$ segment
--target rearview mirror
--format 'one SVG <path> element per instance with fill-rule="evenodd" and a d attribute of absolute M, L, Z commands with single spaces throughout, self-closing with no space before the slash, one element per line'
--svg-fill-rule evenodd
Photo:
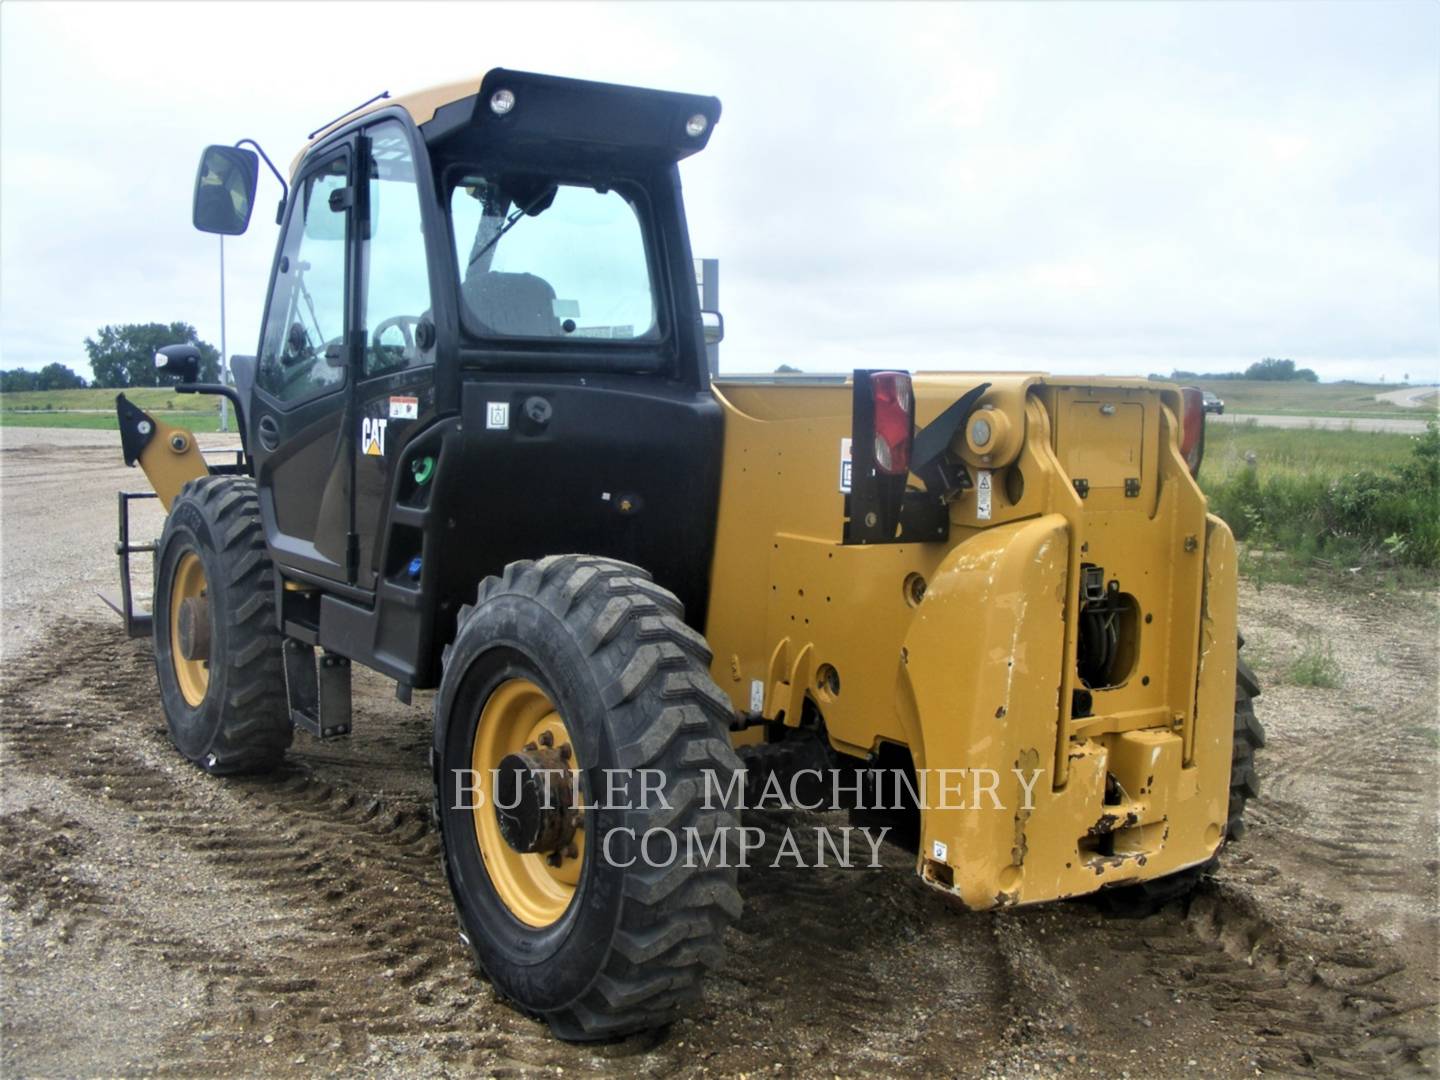
<path fill-rule="evenodd" d="M 194 226 L 201 231 L 223 235 L 239 235 L 246 231 L 253 207 L 258 177 L 258 157 L 253 151 L 231 146 L 213 145 L 206 148 L 202 156 L 195 184 L 192 218 Z"/>
<path fill-rule="evenodd" d="M 717 345 L 724 339 L 724 322 L 723 315 L 717 311 L 701 311 L 702 328 L 704 333 L 704 340 L 706 345 Z"/>
<path fill-rule="evenodd" d="M 163 375 L 178 376 L 181 383 L 193 383 L 198 381 L 201 356 L 200 350 L 196 346 L 188 344 L 178 344 L 164 347 L 156 352 L 154 359 L 157 372 Z"/>

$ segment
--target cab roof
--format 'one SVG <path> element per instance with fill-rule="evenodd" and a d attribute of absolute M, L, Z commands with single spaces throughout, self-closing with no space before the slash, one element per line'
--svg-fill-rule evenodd
<path fill-rule="evenodd" d="M 484 76 L 475 76 L 466 79 L 417 90 L 394 97 L 387 92 L 331 122 L 312 134 L 301 147 L 292 160 L 290 172 L 293 177 L 304 157 L 313 146 L 343 125 L 382 109 L 398 106 L 406 111 L 417 126 L 428 123 L 440 107 L 477 96 Z"/>
<path fill-rule="evenodd" d="M 495 68 L 485 74 L 396 96 L 382 95 L 327 124 L 312 135 L 292 161 L 292 177 L 311 148 L 341 128 L 382 109 L 398 107 L 405 110 L 430 141 L 481 135 L 488 140 L 554 148 L 564 153 L 624 152 L 673 162 L 704 148 L 721 113 L 719 99 Z M 485 105 L 500 91 L 508 91 L 512 109 L 498 113 Z"/>

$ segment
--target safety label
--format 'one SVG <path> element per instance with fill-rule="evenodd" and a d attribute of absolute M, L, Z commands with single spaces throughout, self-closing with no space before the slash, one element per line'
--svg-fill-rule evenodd
<path fill-rule="evenodd" d="M 390 396 L 389 401 L 389 419 L 412 420 L 418 418 L 418 398 L 409 396 Z"/>
<path fill-rule="evenodd" d="M 852 438 L 846 437 L 841 439 L 840 456 L 839 491 L 843 493 L 850 493 L 852 486 L 852 473 L 853 469 L 852 456 Z"/>
<path fill-rule="evenodd" d="M 976 487 L 977 498 L 976 509 L 977 520 L 990 520 L 992 516 L 992 471 L 983 469 L 977 470 Z"/>

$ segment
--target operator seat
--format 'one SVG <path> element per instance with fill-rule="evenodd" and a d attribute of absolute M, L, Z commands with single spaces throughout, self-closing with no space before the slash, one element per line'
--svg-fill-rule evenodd
<path fill-rule="evenodd" d="M 529 273 L 486 272 L 466 277 L 462 287 L 464 297 L 472 312 L 483 325 L 499 335 L 534 337 L 562 337 L 560 323 L 554 312 L 555 289 L 544 279 Z"/>

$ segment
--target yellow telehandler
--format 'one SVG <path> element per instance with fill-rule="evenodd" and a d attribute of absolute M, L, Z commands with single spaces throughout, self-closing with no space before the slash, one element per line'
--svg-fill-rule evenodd
<path fill-rule="evenodd" d="M 229 397 L 244 441 L 234 463 L 206 464 L 192 437 L 119 398 L 124 459 L 142 467 L 167 511 L 148 613 L 130 593 L 129 493 L 121 493 L 122 613 L 131 634 L 152 636 L 161 700 L 177 750 L 215 775 L 276 768 L 297 730 L 327 740 L 351 731 L 350 664 L 393 678 L 400 698 L 433 687 L 435 816 L 464 939 L 497 989 L 568 1039 L 600 1039 L 669 1022 L 695 997 L 741 907 L 736 866 L 754 851 L 739 812 L 758 798 L 852 812 L 854 824 L 912 849 L 921 879 L 973 909 L 1026 904 L 1099 891 L 1157 899 L 1187 890 L 1240 828 L 1263 735 L 1250 702 L 1259 689 L 1237 656 L 1235 543 L 1195 483 L 1205 432 L 1200 392 L 1142 380 L 874 369 L 843 376 L 716 378 L 706 361 L 724 321 L 700 307 L 677 163 L 705 147 L 721 117 L 718 100 L 497 69 L 478 79 L 406 97 L 382 96 L 314 133 L 285 176 L 255 144 L 206 148 L 195 185 L 194 225 L 222 236 L 246 231 L 264 159 L 283 189 L 279 234 L 257 355 L 233 358 L 234 384 L 200 384 L 194 347 L 169 346 L 156 359 L 181 390 Z"/>

